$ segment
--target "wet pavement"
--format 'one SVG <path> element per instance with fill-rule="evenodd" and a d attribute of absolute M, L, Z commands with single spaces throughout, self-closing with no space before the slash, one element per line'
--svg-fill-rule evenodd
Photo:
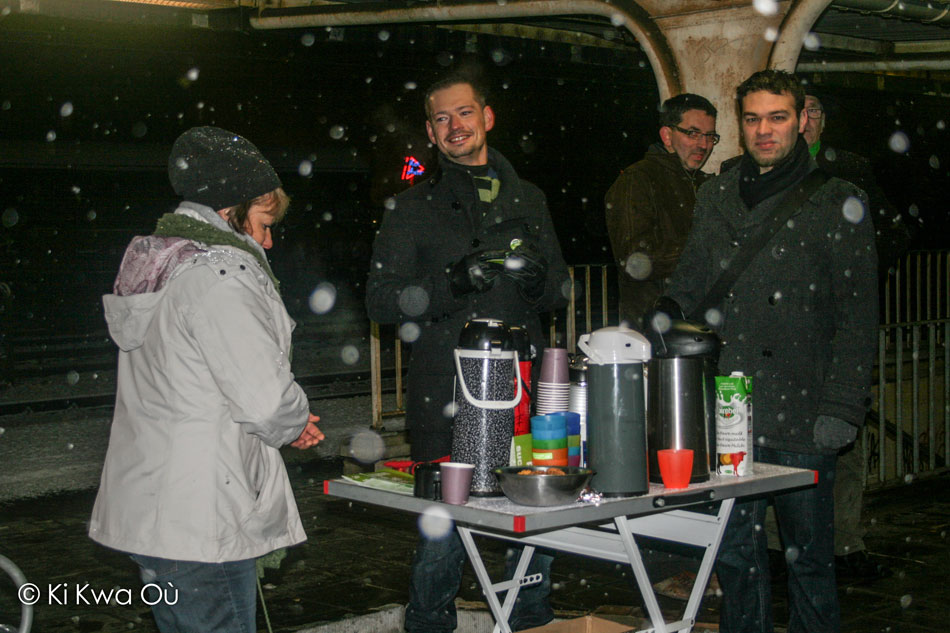
<path fill-rule="evenodd" d="M 324 496 L 322 481 L 342 474 L 342 459 L 317 459 L 292 463 L 289 469 L 309 541 L 290 550 L 278 570 L 268 569 L 262 581 L 272 631 L 289 632 L 407 602 L 408 571 L 416 538 L 415 516 Z M 156 631 L 147 606 L 139 598 L 136 568 L 125 555 L 98 546 L 86 537 L 86 526 L 95 491 L 86 489 L 0 503 L 0 553 L 14 561 L 43 592 L 32 629 L 41 633 Z M 950 477 L 946 474 L 867 496 L 867 542 L 872 562 L 886 566 L 893 573 L 886 577 L 840 578 L 839 583 L 844 633 L 917 633 L 950 631 L 950 602 L 946 598 L 950 566 L 947 532 L 950 527 Z M 555 559 L 552 602 L 559 615 L 567 617 L 586 612 L 636 613 L 641 602 L 630 571 L 611 563 L 565 554 Z M 658 542 L 641 542 L 652 580 L 656 581 L 684 568 L 697 568 L 697 562 Z M 19 609 L 12 583 L 0 573 L 0 623 L 17 625 Z M 460 599 L 474 608 L 483 600 L 470 567 L 466 568 Z M 485 541 L 485 558 L 491 574 L 501 574 L 504 544 Z M 715 630 L 717 599 L 711 596 L 703 604 L 698 630 Z M 781 625 L 787 617 L 783 586 L 774 585 L 776 623 Z M 674 613 L 685 605 L 680 601 L 661 597 L 661 606 Z M 268 630 L 264 612 L 259 608 L 259 631 Z M 107 604 L 102 596 L 115 588 L 113 601 Z M 78 597 L 76 588 L 88 586 Z"/>

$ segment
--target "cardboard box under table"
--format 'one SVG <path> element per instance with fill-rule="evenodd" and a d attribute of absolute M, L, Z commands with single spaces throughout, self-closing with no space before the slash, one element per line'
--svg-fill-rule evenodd
<path fill-rule="evenodd" d="M 334 496 L 420 514 L 435 504 L 453 519 L 495 621 L 494 633 L 511 633 L 508 620 L 520 587 L 541 581 L 539 576 L 526 576 L 527 566 L 537 546 L 630 565 L 647 609 L 655 633 L 688 632 L 692 630 L 730 512 L 737 498 L 778 492 L 814 485 L 817 475 L 814 471 L 767 464 L 756 464 L 754 474 L 744 477 L 712 475 L 710 481 L 691 485 L 688 489 L 671 491 L 658 484 L 651 484 L 649 492 L 643 496 L 605 499 L 596 504 L 580 502 L 554 507 L 531 507 L 514 504 L 505 497 L 471 498 L 466 505 L 455 506 L 341 480 L 325 480 L 323 492 Z M 666 622 L 645 569 L 637 541 L 638 536 L 657 538 L 703 549 L 702 562 L 682 616 L 678 621 Z M 474 536 L 505 540 L 524 546 L 513 579 L 492 583 L 475 542 Z M 689 510 L 691 506 L 708 506 L 709 501 L 722 501 L 716 515 Z M 498 599 L 504 592 L 504 603 Z"/>
<path fill-rule="evenodd" d="M 594 616 L 588 615 L 578 618 L 554 622 L 543 626 L 524 630 L 517 633 L 627 633 L 634 630 L 629 626 Z"/>

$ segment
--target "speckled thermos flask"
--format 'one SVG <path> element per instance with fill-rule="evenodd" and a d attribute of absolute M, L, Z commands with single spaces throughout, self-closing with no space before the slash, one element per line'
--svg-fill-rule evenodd
<path fill-rule="evenodd" d="M 474 464 L 471 492 L 471 496 L 496 496 L 502 493 L 492 469 L 508 464 L 514 421 L 514 410 L 522 396 L 520 380 L 516 381 L 519 360 L 509 329 L 503 322 L 493 319 L 474 319 L 465 325 L 460 335 L 459 345 L 454 354 L 456 367 L 455 408 L 451 457 L 453 461 Z"/>
<path fill-rule="evenodd" d="M 640 495 L 649 492 L 645 395 L 644 364 L 649 360 L 651 348 L 649 341 L 638 332 L 622 326 L 603 328 L 579 337 L 578 346 L 588 357 L 588 401 L 587 422 L 589 467 L 595 471 L 590 486 L 608 498 Z"/>

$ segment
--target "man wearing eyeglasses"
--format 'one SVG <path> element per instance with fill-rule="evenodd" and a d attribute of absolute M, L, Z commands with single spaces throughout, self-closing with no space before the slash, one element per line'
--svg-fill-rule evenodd
<path fill-rule="evenodd" d="M 641 326 L 641 318 L 653 305 L 655 299 L 663 293 L 667 279 L 674 270 L 691 227 L 696 190 L 710 175 L 701 171 L 719 138 L 716 132 L 716 108 L 703 96 L 685 93 L 666 100 L 660 108 L 660 141 L 649 148 L 643 159 L 626 168 L 610 188 L 605 199 L 605 215 L 614 258 L 620 268 L 620 320 L 634 327 Z"/>

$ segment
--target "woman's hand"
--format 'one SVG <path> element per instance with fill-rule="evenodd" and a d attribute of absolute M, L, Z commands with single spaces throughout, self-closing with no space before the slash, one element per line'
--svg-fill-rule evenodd
<path fill-rule="evenodd" d="M 303 430 L 297 440 L 290 444 L 292 447 L 303 450 L 310 448 L 316 445 L 326 437 L 314 423 L 320 420 L 319 416 L 316 416 L 311 413 Z"/>

